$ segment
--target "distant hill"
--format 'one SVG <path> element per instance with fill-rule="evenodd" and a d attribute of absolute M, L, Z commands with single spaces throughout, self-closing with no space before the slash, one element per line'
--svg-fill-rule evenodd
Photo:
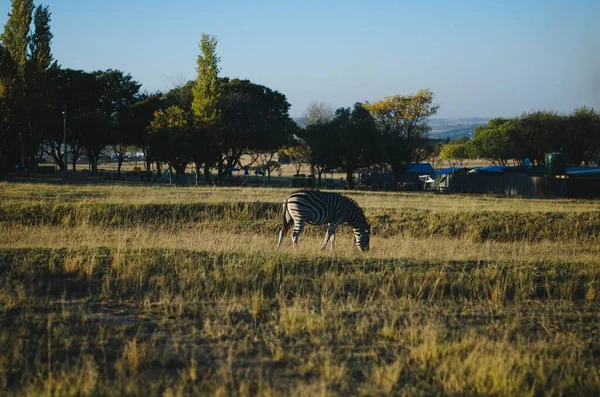
<path fill-rule="evenodd" d="M 485 118 L 449 118 L 445 119 L 441 118 L 434 118 L 427 120 L 431 128 L 431 138 L 454 138 L 462 136 L 472 137 L 475 128 L 480 125 L 485 125 L 490 120 Z"/>

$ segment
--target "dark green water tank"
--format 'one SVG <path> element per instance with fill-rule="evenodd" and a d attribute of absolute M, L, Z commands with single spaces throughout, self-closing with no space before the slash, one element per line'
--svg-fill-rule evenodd
<path fill-rule="evenodd" d="M 552 175 L 565 175 L 567 168 L 567 155 L 563 153 L 554 152 L 552 153 L 545 153 L 545 166 L 546 172 Z"/>

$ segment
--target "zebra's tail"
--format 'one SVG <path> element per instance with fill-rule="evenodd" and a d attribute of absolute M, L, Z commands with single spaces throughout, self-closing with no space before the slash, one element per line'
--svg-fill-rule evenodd
<path fill-rule="evenodd" d="M 279 249 L 282 243 L 283 239 L 286 234 L 289 227 L 289 225 L 287 219 L 287 209 L 288 203 L 287 198 L 283 204 L 282 225 L 282 227 L 279 234 L 278 246 L 276 247 Z"/>

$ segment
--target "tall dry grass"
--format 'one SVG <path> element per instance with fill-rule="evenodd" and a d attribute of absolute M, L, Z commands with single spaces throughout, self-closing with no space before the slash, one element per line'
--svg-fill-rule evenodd
<path fill-rule="evenodd" d="M 289 235 L 281 251 L 275 250 L 281 200 L 289 189 L 176 188 L 0 184 L 0 389 L 4 395 L 164 395 L 274 395 L 596 395 L 600 393 L 600 256 L 598 207 L 595 201 L 502 199 L 497 197 L 453 196 L 361 192 L 352 194 L 365 209 L 374 226 L 371 251 L 364 255 L 353 248 L 349 229 L 340 229 L 335 252 L 319 250 L 324 230 L 308 226 L 298 249 L 292 249 Z"/>

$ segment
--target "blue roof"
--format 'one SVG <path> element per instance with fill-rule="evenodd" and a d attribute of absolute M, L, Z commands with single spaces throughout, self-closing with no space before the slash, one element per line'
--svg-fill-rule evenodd
<path fill-rule="evenodd" d="M 465 167 L 451 167 L 447 168 L 441 169 L 435 172 L 436 175 L 446 175 L 451 174 L 455 172 L 464 168 Z"/>
<path fill-rule="evenodd" d="M 600 167 L 567 167 L 567 175 L 570 176 L 579 176 L 600 175 Z"/>
<path fill-rule="evenodd" d="M 471 173 L 489 173 L 500 174 L 504 173 L 504 171 L 505 167 L 501 166 L 490 166 L 486 167 L 482 167 L 476 168 L 468 172 Z"/>
<path fill-rule="evenodd" d="M 434 168 L 428 163 L 416 163 L 418 164 L 413 164 L 408 170 L 409 173 L 430 174 L 434 174 L 435 172 Z"/>

